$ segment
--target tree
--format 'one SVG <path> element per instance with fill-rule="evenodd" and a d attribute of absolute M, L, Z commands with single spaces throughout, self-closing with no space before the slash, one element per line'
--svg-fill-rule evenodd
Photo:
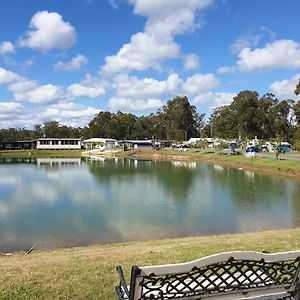
<path fill-rule="evenodd" d="M 197 114 L 196 107 L 190 104 L 187 97 L 180 97 L 176 96 L 173 100 L 169 100 L 163 108 L 162 112 L 164 121 L 167 126 L 167 138 L 179 138 L 187 140 L 194 134 L 197 133 Z M 182 134 L 179 133 L 182 132 Z"/>
<path fill-rule="evenodd" d="M 271 112 L 274 120 L 273 124 L 275 132 L 275 136 L 279 138 L 281 140 L 288 140 L 289 136 L 289 132 L 290 126 L 288 118 L 290 111 L 292 102 L 288 100 L 284 100 L 279 102 L 272 108 Z"/>
<path fill-rule="evenodd" d="M 261 136 L 261 124 L 259 108 L 260 108 L 259 101 L 259 94 L 255 91 L 249 91 L 241 91 L 238 95 L 234 97 L 231 106 L 235 113 L 238 122 L 237 127 L 239 132 L 239 136 L 246 138 L 254 138 L 254 136 Z"/>
<path fill-rule="evenodd" d="M 297 85 L 295 91 L 294 89 L 294 93 L 298 96 L 300 93 L 300 78 L 299 81 Z"/>
<path fill-rule="evenodd" d="M 300 99 L 293 107 L 294 114 L 296 119 L 296 121 L 298 125 L 299 128 L 300 126 Z"/>
<path fill-rule="evenodd" d="M 104 112 L 102 111 L 94 117 L 89 123 L 88 128 L 89 126 L 90 136 L 93 137 L 114 137 L 110 134 L 112 134 L 112 122 L 113 114 L 109 112 Z"/>
<path fill-rule="evenodd" d="M 206 128 L 207 136 L 211 137 L 230 138 L 235 138 L 239 135 L 238 128 L 238 121 L 236 116 L 236 112 L 233 110 L 231 105 L 226 105 L 228 106 L 222 106 L 213 110 L 209 122 L 209 126 Z"/>
<path fill-rule="evenodd" d="M 50 138 L 59 138 L 60 136 L 59 126 L 59 122 L 51 120 L 47 120 L 49 121 L 45 121 L 44 124 L 43 130 L 45 137 Z"/>

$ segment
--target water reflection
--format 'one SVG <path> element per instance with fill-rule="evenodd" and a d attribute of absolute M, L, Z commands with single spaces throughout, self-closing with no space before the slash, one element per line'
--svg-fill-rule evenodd
<path fill-rule="evenodd" d="M 37 158 L 37 166 L 40 167 L 59 167 L 69 165 L 80 165 L 81 163 L 81 158 Z"/>
<path fill-rule="evenodd" d="M 287 179 L 264 175 L 243 170 L 236 170 L 217 165 L 209 165 L 186 162 L 163 162 L 127 159 L 107 159 L 103 161 L 72 159 L 48 159 L 6 160 L 0 159 L 0 251 L 9 251 L 26 249 L 35 244 L 40 248 L 46 248 L 81 245 L 93 243 L 192 235 L 215 233 L 237 232 L 260 229 L 293 227 L 300 224 L 300 191 L 299 182 Z"/>

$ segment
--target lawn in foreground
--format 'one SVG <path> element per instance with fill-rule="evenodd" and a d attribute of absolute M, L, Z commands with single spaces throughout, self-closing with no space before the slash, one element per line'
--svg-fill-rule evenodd
<path fill-rule="evenodd" d="M 135 264 L 141 266 L 156 264 L 176 263 L 188 261 L 219 252 L 241 250 L 266 251 L 273 252 L 295 250 L 300 250 L 300 228 L 287 230 L 259 232 L 229 235 L 197 237 L 126 243 L 46 251 L 34 251 L 30 254 L 18 253 L 8 256 L 0 256 L 1 273 L 0 286 L 0 299 L 102 299 L 106 300 L 115 299 L 114 287 L 118 281 L 115 271 L 116 265 L 121 264 L 125 269 L 126 276 L 128 281 L 131 266 Z"/>

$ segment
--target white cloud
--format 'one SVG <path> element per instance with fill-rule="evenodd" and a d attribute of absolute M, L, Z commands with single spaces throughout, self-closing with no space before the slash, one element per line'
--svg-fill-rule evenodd
<path fill-rule="evenodd" d="M 66 103 L 62 103 L 49 106 L 46 110 L 40 111 L 39 115 L 42 123 L 46 120 L 55 120 L 61 123 L 61 124 L 65 124 L 69 126 L 80 127 L 86 126 L 89 122 L 95 115 L 102 110 L 92 107 L 83 105 L 79 105 L 71 102 Z"/>
<path fill-rule="evenodd" d="M 134 76 L 130 77 L 127 75 L 120 75 L 115 78 L 115 85 L 117 92 L 117 96 L 120 98 L 143 99 L 160 97 L 167 93 L 176 93 L 182 81 L 177 74 L 170 74 L 166 80 L 161 81 L 151 78 L 146 78 L 140 79 Z"/>
<path fill-rule="evenodd" d="M 23 107 L 20 103 L 14 102 L 0 102 L 0 115 L 3 114 L 19 112 Z"/>
<path fill-rule="evenodd" d="M 49 50 L 54 48 L 59 49 L 66 49 L 71 47 L 75 44 L 76 40 L 76 32 L 74 27 L 69 23 L 64 21 L 61 15 L 55 12 L 41 11 L 35 14 L 32 18 L 30 22 L 29 29 L 26 34 L 26 37 L 19 40 L 18 45 L 21 47 L 27 47 L 35 49 L 45 50 Z"/>
<path fill-rule="evenodd" d="M 57 86 L 51 84 L 43 85 L 39 85 L 37 81 L 33 80 L 28 80 L 24 77 L 0 67 L 0 85 L 7 87 L 8 90 L 13 93 L 14 97 L 17 101 L 23 101 L 35 104 L 39 104 L 52 103 L 60 101 L 66 98 L 65 97 L 61 88 Z"/>
<path fill-rule="evenodd" d="M 66 62 L 60 62 L 62 61 L 57 62 L 54 66 L 54 69 L 57 71 L 71 71 L 78 70 L 84 65 L 88 63 L 88 59 L 83 55 L 79 54 L 78 55 L 71 59 L 70 61 Z"/>
<path fill-rule="evenodd" d="M 232 73 L 236 72 L 236 67 L 222 66 L 224 67 L 219 67 L 217 70 L 217 71 L 219 74 Z"/>
<path fill-rule="evenodd" d="M 64 102 L 57 104 L 50 105 L 47 107 L 42 107 L 31 109 L 27 109 L 18 103 L 10 102 L 5 104 L 0 103 L 0 121 L 1 127 L 5 128 L 14 127 L 21 127 L 32 128 L 35 124 L 39 123 L 41 124 L 48 120 L 57 120 L 59 123 L 64 124 L 69 126 L 80 127 L 86 126 L 91 119 L 101 110 L 90 106 L 80 105 L 70 102 Z"/>
<path fill-rule="evenodd" d="M 118 98 L 114 97 L 110 99 L 109 104 L 109 109 L 114 112 L 119 111 L 128 112 L 147 111 L 151 110 L 149 111 L 155 110 L 162 107 L 163 104 L 161 100 L 157 99 L 137 100 L 130 99 L 126 98 Z"/>
<path fill-rule="evenodd" d="M 298 82 L 300 77 L 300 73 L 298 74 L 297 74 L 291 78 L 273 82 L 270 86 L 270 88 L 271 92 L 275 94 L 275 96 L 282 100 L 285 99 L 297 99 L 297 97 L 294 93 L 294 91 Z"/>
<path fill-rule="evenodd" d="M 32 89 L 30 89 L 26 91 L 18 92 L 14 94 L 16 100 L 28 102 L 34 104 L 44 104 L 53 103 L 63 99 L 64 97 L 61 88 L 51 84 L 47 84 L 47 85 L 38 86 Z"/>
<path fill-rule="evenodd" d="M 150 0 L 129 0 L 129 3 L 134 4 L 134 13 L 140 15 L 146 16 L 147 20 L 144 31 L 134 34 L 131 38 L 130 43 L 123 45 L 116 55 L 108 56 L 105 59 L 105 64 L 102 68 L 103 72 L 111 73 L 123 71 L 143 71 L 149 69 L 160 69 L 163 61 L 169 59 L 178 57 L 180 53 L 180 46 L 174 40 L 175 35 L 194 29 L 197 26 L 195 22 L 197 11 L 206 7 L 212 4 L 214 0 Z"/>
<path fill-rule="evenodd" d="M 178 95 L 185 95 L 189 97 L 195 97 L 203 94 L 208 94 L 208 92 L 218 86 L 219 82 L 214 74 L 203 74 L 197 73 L 185 80 L 182 79 L 175 73 L 170 75 L 164 80 L 157 80 L 153 78 L 139 78 L 135 76 L 123 75 L 115 76 L 113 86 L 116 91 L 115 96 L 110 99 L 109 104 L 109 108 L 113 111 L 123 110 L 136 112 L 139 111 L 155 110 L 161 107 L 164 103 L 160 99 L 172 98 Z"/>
<path fill-rule="evenodd" d="M 187 70 L 194 70 L 199 68 L 200 67 L 199 56 L 193 53 L 187 54 L 189 55 L 184 56 L 184 69 Z"/>
<path fill-rule="evenodd" d="M 188 95 L 189 96 L 193 95 L 193 96 L 205 91 L 208 91 L 218 86 L 219 85 L 219 81 L 217 79 L 214 74 L 203 74 L 197 73 L 192 76 L 187 78 L 182 87 L 182 92 Z"/>
<path fill-rule="evenodd" d="M 130 3 L 134 4 L 134 12 L 139 15 L 142 15 L 152 17 L 155 19 L 162 20 L 166 17 L 170 16 L 175 17 L 174 23 L 179 21 L 176 16 L 181 13 L 186 14 L 190 11 L 192 15 L 197 9 L 201 9 L 205 8 L 214 2 L 210 0 L 163 0 L 165 1 L 158 0 L 154 0 L 150 1 L 146 0 L 129 0 Z M 194 14 L 191 18 L 189 25 L 194 27 Z M 183 23 L 181 26 L 184 27 L 187 25 Z M 178 16 L 181 20 L 183 17 Z M 151 23 L 152 19 L 148 21 Z M 177 27 L 179 25 L 173 25 Z"/>
<path fill-rule="evenodd" d="M 252 48 L 257 46 L 260 40 L 261 36 L 259 35 L 243 35 L 245 36 L 241 36 L 230 46 L 230 50 L 235 54 L 238 54 L 242 49 L 247 48 Z"/>
<path fill-rule="evenodd" d="M 70 97 L 77 97 L 96 98 L 105 95 L 106 92 L 105 89 L 108 84 L 100 79 L 87 74 L 85 79 L 79 83 L 71 84 L 68 88 L 68 92 Z"/>
<path fill-rule="evenodd" d="M 28 91 L 33 90 L 38 86 L 38 84 L 35 80 L 29 81 L 24 78 L 23 80 L 13 83 L 10 84 L 8 88 L 13 94 L 18 94 L 23 93 Z"/>
<path fill-rule="evenodd" d="M 238 69 L 242 71 L 256 71 L 278 69 L 284 68 L 285 69 L 294 69 L 300 67 L 300 44 L 292 40 L 286 40 L 277 40 L 272 43 L 268 43 L 264 48 L 257 48 L 253 50 L 246 48 L 242 49 L 238 56 L 239 58 L 237 65 Z"/>
<path fill-rule="evenodd" d="M 75 97 L 79 97 L 96 98 L 101 96 L 105 94 L 105 90 L 101 87 L 97 87 L 85 86 L 79 83 L 80 84 L 76 83 L 78 84 L 73 84 L 68 87 L 68 91 L 69 91 L 71 96 Z"/>
<path fill-rule="evenodd" d="M 0 102 L 0 113 L 1 127 L 6 125 L 3 123 L 6 123 L 5 122 L 17 119 L 24 107 L 19 103 L 15 102 Z M 16 125 L 12 126 L 15 127 Z"/>
<path fill-rule="evenodd" d="M 233 97 L 237 96 L 236 95 L 236 93 L 221 92 L 211 93 L 213 92 L 207 92 L 209 93 L 204 93 L 194 98 L 192 102 L 195 105 L 204 104 L 208 104 L 211 111 L 214 108 L 224 105 L 228 105 L 229 104 L 233 101 Z"/>
<path fill-rule="evenodd" d="M 0 43 L 0 55 L 5 55 L 11 53 L 15 53 L 15 47 L 12 43 L 8 41 L 3 41 L 5 42 Z"/>
<path fill-rule="evenodd" d="M 7 85 L 24 79 L 24 78 L 16 74 L 1 67 L 0 68 L 0 85 Z"/>
<path fill-rule="evenodd" d="M 170 39 L 165 40 L 161 40 L 155 36 L 140 32 L 136 34 L 131 37 L 131 42 L 125 45 L 119 50 L 118 54 L 111 56 L 107 56 L 105 59 L 105 64 L 102 69 L 104 72 L 109 73 L 119 72 L 123 70 L 132 70 L 143 71 L 149 69 L 149 68 L 158 69 L 160 68 L 160 63 L 165 59 L 173 58 L 178 57 L 179 53 L 179 46 Z"/>

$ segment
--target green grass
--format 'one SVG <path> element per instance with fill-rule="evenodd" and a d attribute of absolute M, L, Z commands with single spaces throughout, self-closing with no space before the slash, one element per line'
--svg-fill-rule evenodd
<path fill-rule="evenodd" d="M 273 252 L 295 250 L 300 249 L 300 229 L 287 230 L 216 236 L 195 237 L 126 243 L 87 247 L 83 248 L 62 249 L 50 251 L 34 251 L 30 254 L 18 253 L 8 256 L 0 256 L 1 273 L 0 286 L 0 299 L 10 300 L 15 299 L 102 299 L 106 300 L 115 299 L 114 287 L 118 281 L 115 271 L 116 265 L 121 264 L 124 268 L 126 276 L 128 281 L 131 266 L 135 264 L 140 266 L 148 265 L 185 262 L 216 253 L 225 251 L 242 250 L 266 251 Z"/>
<path fill-rule="evenodd" d="M 261 171 L 275 171 L 288 174 L 293 174 L 300 175 L 300 161 L 284 160 L 276 160 L 275 156 L 270 158 L 260 158 L 258 153 L 254 159 L 246 157 L 243 155 L 223 155 L 216 153 L 197 152 L 193 151 L 180 152 L 175 150 L 158 151 L 144 150 L 139 150 L 128 152 L 132 154 L 132 153 L 137 152 L 140 157 L 151 155 L 157 155 L 156 159 L 178 159 L 202 161 L 224 164 L 236 168 L 241 167 L 260 170 Z"/>
<path fill-rule="evenodd" d="M 260 158 L 258 153 L 258 155 L 254 159 L 245 157 L 244 155 L 238 156 L 228 155 L 224 156 L 217 154 L 204 154 L 202 155 L 207 155 L 209 157 L 216 158 L 223 161 L 232 163 L 237 164 L 237 165 L 241 163 L 249 165 L 255 165 L 257 166 L 271 168 L 275 170 L 281 170 L 289 172 L 293 172 L 297 173 L 300 172 L 300 161 L 284 160 L 276 160 L 276 158 Z"/>
<path fill-rule="evenodd" d="M 32 158 L 39 157 L 81 157 L 82 150 L 41 150 L 31 149 L 29 150 L 18 150 L 4 151 L 0 151 L 0 157 L 6 158 L 23 158 L 34 157 Z"/>

